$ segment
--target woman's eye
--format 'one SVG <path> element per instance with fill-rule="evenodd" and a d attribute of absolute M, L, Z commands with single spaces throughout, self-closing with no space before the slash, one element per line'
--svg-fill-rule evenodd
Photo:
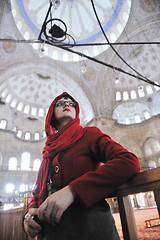
<path fill-rule="evenodd" d="M 69 103 L 69 106 L 74 107 L 74 104 L 73 103 Z"/>
<path fill-rule="evenodd" d="M 59 102 L 55 105 L 58 107 L 62 105 L 62 104 L 63 103 Z"/>

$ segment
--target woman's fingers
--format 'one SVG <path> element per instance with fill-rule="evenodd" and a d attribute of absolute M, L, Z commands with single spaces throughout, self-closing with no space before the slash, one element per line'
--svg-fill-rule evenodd
<path fill-rule="evenodd" d="M 52 213 L 55 208 L 54 203 L 54 201 L 48 200 L 46 209 L 45 210 L 43 213 L 43 215 L 46 221 L 51 222 L 52 222 Z"/>
<path fill-rule="evenodd" d="M 39 219 L 48 221 L 49 222 L 54 224 L 59 222 L 62 215 L 65 210 L 73 203 L 75 196 L 75 195 L 68 185 L 60 190 L 56 192 L 50 196 L 42 203 L 37 212 Z"/>
<path fill-rule="evenodd" d="M 29 236 L 34 237 L 41 231 L 41 226 L 37 223 L 34 221 L 32 217 L 27 217 L 24 221 L 24 227 L 26 232 Z"/>
<path fill-rule="evenodd" d="M 35 208 L 31 208 L 30 207 L 29 212 L 32 216 L 37 215 L 37 210 L 39 209 Z"/>
<path fill-rule="evenodd" d="M 57 213 L 58 209 L 59 208 L 54 205 L 53 210 L 52 208 L 51 218 L 51 222 L 54 226 L 55 224 L 55 217 Z"/>
<path fill-rule="evenodd" d="M 54 222 L 57 223 L 59 222 L 64 211 L 63 209 L 58 209 L 54 217 Z"/>
<path fill-rule="evenodd" d="M 38 210 L 37 213 L 38 217 L 40 220 L 44 220 L 45 219 L 45 215 L 44 214 L 47 209 L 47 204 L 48 206 L 47 200 L 47 198 L 41 205 Z"/>

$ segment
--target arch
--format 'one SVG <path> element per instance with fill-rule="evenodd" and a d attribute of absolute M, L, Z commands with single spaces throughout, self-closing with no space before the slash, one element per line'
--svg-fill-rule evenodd
<path fill-rule="evenodd" d="M 142 158 L 143 154 L 143 153 L 137 142 L 135 141 L 134 140 L 132 137 L 128 136 L 124 136 L 120 139 L 119 143 L 128 150 L 132 152 L 137 156 L 140 158 Z"/>
<path fill-rule="evenodd" d="M 32 117 L 41 118 L 44 122 L 44 115 L 50 104 L 55 97 L 65 91 L 72 95 L 79 103 L 81 109 L 80 114 L 81 124 L 84 125 L 95 117 L 93 107 L 87 95 L 80 85 L 74 80 L 74 77 L 71 72 L 67 71 L 61 71 L 60 66 L 58 70 L 57 66 L 48 61 L 47 63 L 40 58 L 35 64 L 27 59 L 24 62 L 22 59 L 21 63 L 14 65 L 6 70 L 2 71 L 1 76 L 4 82 L 2 89 L 7 89 L 9 94 L 11 88 L 13 95 L 17 96 L 17 102 L 14 107 L 20 112 L 24 113 L 24 111 L 27 112 L 27 115 L 31 115 Z M 26 98 L 27 93 L 31 88 L 34 94 L 30 94 L 30 99 Z M 28 82 L 28 78 L 30 78 L 32 83 L 26 85 Z M 55 67 L 57 70 L 55 79 Z M 48 80 L 44 82 L 44 76 Z M 12 90 L 16 87 L 16 93 Z M 3 98 L 4 102 L 6 102 L 6 98 Z M 36 92 L 39 92 L 38 96 L 37 97 Z M 37 72 L 35 74 L 35 67 Z M 23 88 L 23 95 L 22 92 L 22 86 Z M 25 108 L 27 103 L 27 109 Z M 39 112 L 42 117 L 39 116 Z M 12 100 L 11 103 L 12 106 Z"/>

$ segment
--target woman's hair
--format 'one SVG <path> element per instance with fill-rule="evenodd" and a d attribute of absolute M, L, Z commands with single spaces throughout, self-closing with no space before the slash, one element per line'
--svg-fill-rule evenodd
<path fill-rule="evenodd" d="M 55 115 L 54 111 L 53 111 L 51 120 L 50 125 L 55 128 L 57 128 L 57 127 L 59 123 L 56 118 Z M 76 101 L 75 103 L 74 99 L 67 93 L 65 93 L 63 94 L 57 98 L 55 103 L 54 104 L 54 108 L 55 110 L 55 106 L 56 102 L 62 98 L 66 99 L 69 98 L 76 104 L 77 107 Z"/>
<path fill-rule="evenodd" d="M 58 97 L 55 103 L 56 105 L 56 102 L 62 98 L 66 98 L 65 99 L 69 98 L 73 100 L 69 94 L 68 93 L 64 93 L 64 94 Z"/>

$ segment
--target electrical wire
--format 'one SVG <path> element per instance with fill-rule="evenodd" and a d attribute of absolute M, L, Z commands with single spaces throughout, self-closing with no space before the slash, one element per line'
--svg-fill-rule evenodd
<path fill-rule="evenodd" d="M 48 43 L 58 48 L 61 48 L 62 49 L 78 55 L 82 57 L 86 58 L 90 60 L 100 64 L 106 66 L 110 68 L 118 71 L 133 77 L 148 83 L 148 80 L 145 79 L 140 76 L 135 75 L 125 71 L 125 70 L 122 69 L 112 65 L 99 60 L 95 58 L 89 56 L 83 53 L 76 51 L 73 50 L 73 49 L 62 47 L 64 46 L 53 45 L 55 44 L 50 42 Z M 150 81 L 150 85 L 151 84 L 155 86 L 160 87 L 160 85 L 154 82 Z"/>
<path fill-rule="evenodd" d="M 20 40 L 6 38 L 4 39 L 0 38 L 0 42 L 7 42 L 24 43 L 40 43 L 44 42 L 43 40 L 31 39 L 32 40 L 18 39 Z M 138 44 L 145 45 L 151 45 L 151 44 L 155 45 L 160 44 L 160 42 L 118 42 L 114 43 L 110 43 L 112 46 L 115 45 L 140 45 Z M 78 46 L 92 46 L 90 47 L 95 46 L 99 46 L 103 45 L 101 46 L 109 45 L 109 43 L 93 43 L 82 44 L 78 44 L 75 42 L 76 43 L 72 44 L 63 43 L 63 46 L 69 46 L 67 47 Z"/>
<path fill-rule="evenodd" d="M 149 39 L 145 31 L 144 32 L 144 28 L 141 26 L 140 21 L 134 13 L 134 12 L 131 7 L 131 12 L 134 17 L 134 18 L 138 25 L 141 30 L 142 33 L 145 37 L 148 42 L 149 42 Z M 152 45 L 149 46 L 152 48 L 152 52 L 154 53 L 157 58 L 158 60 L 159 58 L 155 50 L 152 46 Z M 158 22 L 154 20 L 154 22 L 150 22 L 150 24 L 153 23 L 151 24 L 156 23 Z M 154 19 L 152 15 L 151 14 L 152 19 Z M 145 28 L 145 25 L 144 26 Z"/>
<path fill-rule="evenodd" d="M 66 44 L 53 42 L 49 41 L 37 40 L 23 40 L 5 39 L 0 39 L 0 42 L 8 42 L 25 43 L 40 43 L 38 44 L 44 43 L 57 47 L 62 48 L 64 50 L 71 52 L 80 56 L 86 58 L 90 60 L 98 63 L 102 65 L 106 66 L 110 68 L 118 71 L 130 76 L 138 79 L 148 83 L 148 81 L 141 77 L 130 73 L 125 71 L 122 69 L 112 65 L 108 64 L 97 59 L 91 57 L 80 52 L 69 49 L 69 46 L 78 46 L 75 44 Z M 155 86 L 160 87 L 160 85 L 156 83 L 151 81 L 150 84 L 154 85 Z M 92 47 L 95 44 L 91 44 Z"/>
<path fill-rule="evenodd" d="M 137 71 L 136 66 L 139 66 L 140 67 L 139 72 L 145 76 L 146 76 L 146 73 L 144 71 L 144 66 L 142 66 L 140 58 L 136 58 L 136 63 L 135 67 L 133 64 L 134 69 L 136 69 Z M 136 44 L 135 46 L 131 45 L 130 44 L 129 48 L 132 52 L 134 55 L 134 51 L 135 53 L 136 49 L 139 49 L 139 46 L 141 50 L 140 51 L 142 50 L 142 44 L 140 44 L 139 43 L 138 48 L 135 49 Z M 119 13 L 118 15 L 117 11 L 114 11 L 115 14 L 120 24 L 123 25 L 123 18 L 120 18 Z M 126 29 L 124 26 L 123 32 L 123 36 L 124 34 L 126 38 L 125 38 L 126 40 L 125 41 L 129 42 L 129 39 L 130 41 L 127 31 L 126 33 Z M 132 10 L 132 8 L 130 9 L 130 13 L 131 15 L 131 12 L 134 17 L 135 18 L 134 14 Z M 147 39 L 148 45 L 151 46 L 149 39 Z M 121 48 L 121 49 L 123 53 L 123 49 L 126 50 L 123 48 Z M 123 64 L 123 61 L 121 61 L 120 57 L 119 59 Z M 140 23 L 139 26 L 141 29 Z M 144 48 L 143 49 L 144 51 Z"/>
<path fill-rule="evenodd" d="M 137 76 L 137 78 L 142 80 L 143 77 L 144 81 L 150 84 L 155 85 L 155 83 L 149 79 L 144 76 L 131 66 L 125 61 L 122 57 L 115 49 L 110 42 L 108 38 L 105 33 L 100 21 L 96 11 L 95 6 L 93 0 L 91 0 L 91 2 L 93 9 L 94 12 L 99 25 L 103 34 L 105 38 L 109 44 L 109 45 L 119 58 L 132 70 L 140 76 Z"/>

